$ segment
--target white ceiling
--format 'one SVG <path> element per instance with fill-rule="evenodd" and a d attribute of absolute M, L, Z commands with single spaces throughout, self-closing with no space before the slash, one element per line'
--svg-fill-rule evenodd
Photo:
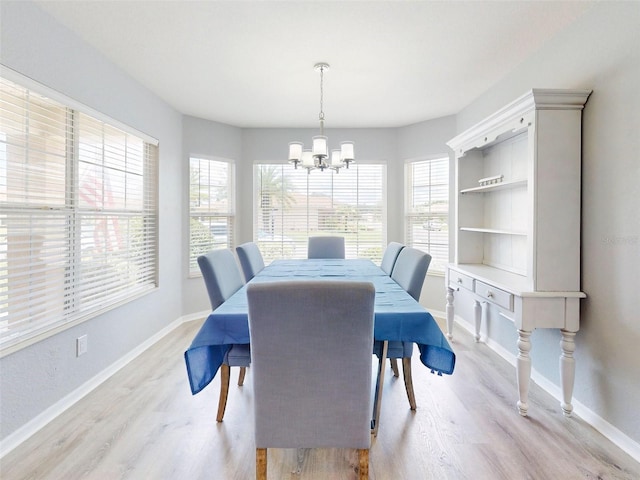
<path fill-rule="evenodd" d="M 320 76 L 312 66 L 321 61 L 332 65 L 324 80 L 324 109 L 327 127 L 396 127 L 457 113 L 594 4 L 592 2 L 518 1 L 197 1 L 46 1 L 36 3 L 151 91 L 184 114 L 242 127 L 310 127 L 318 125 Z"/>

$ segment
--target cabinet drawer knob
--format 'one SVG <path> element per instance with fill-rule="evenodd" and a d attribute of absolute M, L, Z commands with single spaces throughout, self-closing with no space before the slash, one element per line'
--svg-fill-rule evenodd
<path fill-rule="evenodd" d="M 490 290 L 488 293 L 487 291 L 487 297 L 489 298 L 493 298 L 493 294 Z"/>
<path fill-rule="evenodd" d="M 459 277 L 457 280 L 457 282 L 461 284 L 463 282 L 462 278 Z"/>

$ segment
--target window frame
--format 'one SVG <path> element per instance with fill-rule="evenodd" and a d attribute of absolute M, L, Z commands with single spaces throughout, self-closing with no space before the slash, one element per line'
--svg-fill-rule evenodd
<path fill-rule="evenodd" d="M 0 77 L 3 87 L 16 93 L 7 93 L 0 106 L 9 137 L 4 137 L 3 164 L 0 206 L 2 221 L 0 231 L 7 249 L 0 253 L 0 277 L 4 278 L 0 291 L 0 358 L 33 344 L 157 290 L 159 281 L 158 238 L 158 181 L 159 149 L 157 140 L 16 72 L 6 67 Z M 82 163 L 88 164 L 83 152 L 91 121 L 100 126 L 102 135 L 98 135 L 101 147 L 95 166 L 101 168 L 102 200 L 95 206 L 88 205 L 81 195 Z M 44 132 L 57 125 L 61 132 L 58 172 L 51 170 L 48 151 L 32 147 L 45 139 L 28 126 L 35 123 L 34 112 L 41 109 L 45 112 L 64 111 L 64 122 L 45 117 L 39 118 Z M 102 238 L 118 243 L 110 249 L 104 247 L 87 254 L 86 245 L 95 239 L 96 217 L 107 223 Z M 108 276 L 100 265 L 115 268 L 130 263 L 131 269 Z M 34 168 L 43 170 L 38 184 L 28 172 Z M 21 280 L 24 267 L 31 273 L 29 279 Z M 15 120 L 24 122 L 24 126 L 10 127 Z M 116 202 L 106 206 L 105 194 Z M 65 222 L 48 225 L 57 217 Z M 33 246 L 38 237 L 44 245 Z M 44 308 L 47 315 L 33 313 Z M 39 269 L 41 279 L 32 273 Z M 59 187 L 48 184 L 54 179 Z M 56 264 L 57 276 L 51 273 Z M 57 190 L 60 196 L 51 197 Z M 38 251 L 44 258 L 36 257 Z"/>
<path fill-rule="evenodd" d="M 253 240 L 260 247 L 266 262 L 279 258 L 306 258 L 308 235 L 341 235 L 346 237 L 346 258 L 370 258 L 379 264 L 386 243 L 387 231 L 387 164 L 383 161 L 359 161 L 355 164 L 351 164 L 350 169 L 341 168 L 340 172 L 312 170 L 309 174 L 303 167 L 295 169 L 293 165 L 281 162 L 256 161 L 253 166 L 253 187 L 252 204 Z M 279 169 L 295 182 L 298 188 L 299 184 L 305 183 L 304 193 L 299 189 L 297 196 L 307 203 L 298 207 L 298 214 L 284 215 L 283 210 L 277 214 L 282 227 L 266 235 L 262 229 L 260 212 L 261 204 L 258 198 L 260 194 L 260 170 L 263 166 Z M 341 207 L 353 207 L 347 202 L 335 201 L 346 189 L 336 186 L 354 172 L 360 182 L 361 177 L 365 182 L 366 176 L 360 176 L 362 167 L 362 175 L 379 176 L 381 182 L 372 188 L 367 184 L 355 189 L 359 204 L 350 218 L 357 218 L 356 242 L 350 242 L 349 238 L 353 232 L 353 221 L 346 221 L 345 231 L 324 228 L 319 228 L 323 222 L 325 226 L 329 223 L 335 222 L 336 212 L 332 209 L 335 204 Z M 379 218 L 379 235 L 372 240 L 367 238 L 365 233 L 361 233 L 359 217 L 364 213 L 372 218 Z M 324 208 L 319 204 L 309 206 L 309 198 L 320 195 L 318 184 L 310 186 L 314 176 L 322 176 L 319 183 L 328 182 L 329 176 L 333 176 L 324 201 L 330 205 Z M 361 199 L 370 196 L 372 192 L 379 196 L 379 207 L 375 208 Z M 290 231 L 285 232 L 284 218 L 288 217 L 295 225 L 287 227 L 299 232 L 289 236 Z M 367 172 L 363 170 L 370 166 L 380 168 L 379 172 Z M 270 251 L 280 249 L 280 253 L 275 255 Z M 315 208 L 317 217 L 311 218 Z"/>
<path fill-rule="evenodd" d="M 450 227 L 449 222 L 451 205 L 450 198 L 451 185 L 450 180 L 450 158 L 448 154 L 441 154 L 409 160 L 405 162 L 404 184 L 405 198 L 405 211 L 404 230 L 405 244 L 426 252 L 433 256 L 427 274 L 434 276 L 444 276 L 449 259 L 449 250 L 450 246 L 449 237 Z M 447 167 L 439 183 L 422 183 L 418 186 L 427 189 L 429 198 L 434 198 L 433 192 L 434 186 L 446 187 L 444 194 L 436 195 L 441 206 L 443 198 L 447 209 L 437 208 L 428 212 L 415 210 L 414 205 L 415 196 L 414 167 L 428 164 L 431 168 L 435 162 Z M 426 240 L 419 242 L 414 240 L 415 224 L 421 224 L 423 232 L 419 231 L 421 236 L 425 236 Z M 437 241 L 431 238 L 437 237 Z"/>
<path fill-rule="evenodd" d="M 236 231 L 236 168 L 234 160 L 204 155 L 190 154 L 189 159 L 189 173 L 188 198 L 189 212 L 188 216 L 189 226 L 189 232 L 188 261 L 187 265 L 189 278 L 196 278 L 202 276 L 197 263 L 197 257 L 214 249 L 228 248 L 232 250 L 235 246 Z M 192 161 L 207 162 L 216 167 L 224 165 L 228 168 L 226 185 L 227 193 L 226 197 L 227 207 L 226 211 L 211 209 L 194 212 L 193 205 Z M 195 217 L 207 217 L 218 220 L 215 225 L 226 223 L 226 238 L 224 242 L 216 242 L 213 225 L 210 221 L 211 239 L 204 238 L 204 242 L 196 243 L 193 236 L 198 232 L 194 232 L 194 224 L 192 220 Z M 208 184 L 210 189 L 219 185 Z M 198 245 L 197 251 L 193 251 L 194 244 Z M 204 185 L 199 181 L 197 185 Z M 202 232 L 201 237 L 207 233 Z"/>

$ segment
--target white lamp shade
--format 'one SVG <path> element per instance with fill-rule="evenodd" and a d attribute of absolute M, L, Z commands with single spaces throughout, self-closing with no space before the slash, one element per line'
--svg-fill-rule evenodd
<path fill-rule="evenodd" d="M 352 161 L 355 159 L 354 150 L 354 142 L 350 141 L 340 142 L 341 148 L 341 161 Z"/>
<path fill-rule="evenodd" d="M 302 162 L 302 166 L 306 168 L 312 168 L 315 166 L 313 157 L 312 152 L 311 150 L 303 150 L 301 158 Z"/>
<path fill-rule="evenodd" d="M 314 157 L 328 157 L 328 142 L 326 136 L 314 136 L 312 139 L 312 153 Z"/>
<path fill-rule="evenodd" d="M 299 142 L 290 142 L 289 145 L 289 158 L 288 156 L 289 161 L 300 160 L 302 155 L 303 145 L 303 143 Z"/>
<path fill-rule="evenodd" d="M 331 151 L 331 167 L 335 168 L 339 168 L 343 166 L 343 163 L 341 157 L 341 151 L 337 149 L 335 149 Z"/>

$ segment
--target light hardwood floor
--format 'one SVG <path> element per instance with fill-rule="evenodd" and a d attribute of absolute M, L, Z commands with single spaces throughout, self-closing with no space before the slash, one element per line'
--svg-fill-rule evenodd
<path fill-rule="evenodd" d="M 379 480 L 462 479 L 484 480 L 515 479 L 640 479 L 640 465 L 576 416 L 564 419 L 557 401 L 532 383 L 528 419 L 517 414 L 514 368 L 482 344 L 474 344 L 469 334 L 458 329 L 453 344 L 458 359 L 454 376 L 432 375 L 413 354 L 413 374 L 418 411 L 410 412 L 401 376 L 396 380 L 387 368 L 379 434 L 372 442 L 370 457 L 370 478 Z M 177 479 L 245 480 L 254 478 L 255 466 L 252 402 L 251 368 L 243 387 L 232 384 L 223 424 L 215 421 L 219 382 L 217 378 L 201 394 L 191 396 L 182 355 L 202 322 L 189 322 L 178 328 L 0 461 L 0 477 L 4 480 L 37 479 Z M 355 479 L 357 459 L 356 451 L 329 449 L 296 451 L 271 449 L 268 454 L 270 479 Z M 234 381 L 239 369 L 231 369 Z"/>

